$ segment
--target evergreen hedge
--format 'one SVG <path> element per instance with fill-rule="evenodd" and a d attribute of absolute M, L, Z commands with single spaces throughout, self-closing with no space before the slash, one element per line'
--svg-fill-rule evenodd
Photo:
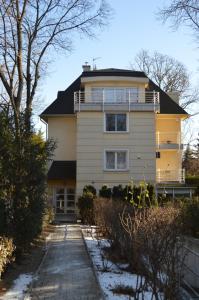
<path fill-rule="evenodd" d="M 42 230 L 43 217 L 47 195 L 46 196 L 47 163 L 51 156 L 55 146 L 54 141 L 44 141 L 41 134 L 36 134 L 32 128 L 28 133 L 25 127 L 23 113 L 20 117 L 20 130 L 16 133 L 13 117 L 1 110 L 0 115 L 0 183 L 0 233 L 12 237 L 17 251 L 23 251 Z"/>

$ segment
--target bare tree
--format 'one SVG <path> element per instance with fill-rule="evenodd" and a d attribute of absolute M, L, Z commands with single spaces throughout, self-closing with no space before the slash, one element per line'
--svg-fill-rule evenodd
<path fill-rule="evenodd" d="M 19 114 L 24 108 L 25 112 L 26 127 L 29 128 L 33 101 L 37 91 L 38 84 L 43 73 L 45 73 L 46 69 L 53 52 L 63 50 L 67 52 L 71 50 L 71 44 L 76 32 L 82 34 L 89 36 L 93 36 L 95 32 L 95 28 L 105 25 L 110 14 L 110 8 L 105 0 L 9 0 L 0 0 L 0 81 L 3 88 L 2 95 L 3 99 L 12 107 L 14 113 L 16 129 L 19 128 Z"/>
<path fill-rule="evenodd" d="M 185 25 L 189 26 L 192 30 L 194 34 L 194 37 L 198 43 L 199 41 L 199 4 L 198 0 L 171 0 L 169 4 L 159 10 L 159 15 L 161 19 L 165 22 L 171 20 L 173 29 L 177 29 L 180 25 Z"/>
<path fill-rule="evenodd" d="M 178 92 L 180 97 L 182 107 L 186 108 L 192 104 L 198 102 L 199 98 L 198 97 L 198 89 L 192 89 L 191 86 L 188 72 L 185 66 L 180 62 L 172 57 L 156 52 L 151 54 L 146 50 L 142 50 L 135 56 L 134 63 L 132 66 L 133 69 L 138 69 L 145 72 L 147 76 L 157 84 L 163 91 L 167 92 Z"/>

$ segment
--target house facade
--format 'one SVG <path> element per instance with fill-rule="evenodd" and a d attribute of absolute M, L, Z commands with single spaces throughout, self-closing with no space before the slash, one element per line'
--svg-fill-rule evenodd
<path fill-rule="evenodd" d="M 89 184 L 94 185 L 97 190 L 104 184 L 111 186 L 119 184 L 125 185 L 132 180 L 136 183 L 145 180 L 154 184 L 184 183 L 184 170 L 182 170 L 182 154 L 183 146 L 181 140 L 181 122 L 189 116 L 179 105 L 175 94 L 169 95 L 164 92 L 147 77 L 143 72 L 115 69 L 91 70 L 90 66 L 84 65 L 82 74 L 63 92 L 58 92 L 57 99 L 41 113 L 41 118 L 45 121 L 48 127 L 48 137 L 57 141 L 57 147 L 54 154 L 54 160 L 49 168 L 48 175 L 49 195 L 57 214 L 73 214 L 76 209 L 76 200 L 82 193 L 83 187 Z"/>

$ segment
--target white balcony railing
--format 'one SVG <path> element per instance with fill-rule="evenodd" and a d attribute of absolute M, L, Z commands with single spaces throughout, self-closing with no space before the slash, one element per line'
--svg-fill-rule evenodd
<path fill-rule="evenodd" d="M 181 133 L 179 132 L 156 132 L 156 145 L 158 149 L 175 149 L 177 148 L 182 149 L 183 145 L 181 143 Z"/>
<path fill-rule="evenodd" d="M 161 169 L 157 169 L 156 174 L 156 181 L 159 183 L 164 183 L 175 182 L 184 183 L 185 181 L 185 169 L 166 170 Z"/>
<path fill-rule="evenodd" d="M 81 111 L 81 107 L 83 107 L 91 105 L 101 105 L 103 110 L 106 106 L 111 105 L 127 105 L 130 111 L 132 105 L 143 105 L 145 104 L 154 105 L 154 109 L 159 103 L 159 92 L 154 91 L 150 92 L 142 92 L 144 93 L 138 92 L 134 93 L 130 92 L 126 92 L 119 94 L 117 92 L 109 94 L 107 93 L 88 92 L 80 91 L 76 91 L 74 94 L 74 104 L 75 110 L 80 111 Z"/>

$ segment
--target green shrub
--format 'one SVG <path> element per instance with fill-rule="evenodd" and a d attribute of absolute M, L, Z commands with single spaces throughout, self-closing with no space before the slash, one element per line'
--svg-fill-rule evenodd
<path fill-rule="evenodd" d="M 99 196 L 103 198 L 107 198 L 110 199 L 112 195 L 111 187 L 110 189 L 107 185 L 103 185 L 99 191 Z"/>
<path fill-rule="evenodd" d="M 147 188 L 148 192 L 148 194 L 151 205 L 157 206 L 158 204 L 158 202 L 156 198 L 155 188 L 153 184 L 148 184 Z"/>
<path fill-rule="evenodd" d="M 79 213 L 81 217 L 82 223 L 85 224 L 94 224 L 94 200 L 95 196 L 91 192 L 87 191 L 87 192 L 84 191 L 82 196 L 80 198 L 79 196 L 78 203 Z"/>
<path fill-rule="evenodd" d="M 127 185 L 124 188 L 121 184 L 116 186 L 113 186 L 112 191 L 112 199 L 115 200 L 124 201 L 130 203 L 135 206 L 138 207 L 146 207 L 157 206 L 157 201 L 155 193 L 155 189 L 154 186 L 143 181 L 138 185 L 134 185 L 132 181 Z M 104 185 L 101 189 L 99 193 L 100 196 L 106 198 L 111 198 L 111 189 Z"/>
<path fill-rule="evenodd" d="M 129 185 L 124 188 L 124 196 L 126 200 L 134 206 L 140 208 L 146 207 L 157 206 L 157 202 L 155 192 L 154 186 L 143 181 L 138 185 L 129 184 Z"/>
<path fill-rule="evenodd" d="M 55 213 L 54 208 L 51 206 L 46 206 L 44 210 L 43 217 L 43 228 L 44 228 L 49 224 L 50 224 L 54 221 Z"/>
<path fill-rule="evenodd" d="M 115 200 L 124 200 L 124 190 L 122 185 L 120 184 L 121 185 L 114 186 L 112 189 L 112 199 Z"/>
<path fill-rule="evenodd" d="M 91 185 L 86 185 L 83 189 L 83 193 L 85 193 L 89 192 L 93 194 L 93 196 L 96 196 L 97 193 L 95 187 Z"/>
<path fill-rule="evenodd" d="M 190 176 L 186 177 L 185 182 L 187 185 L 198 186 L 199 186 L 199 176 L 197 175 L 195 176 Z"/>
<path fill-rule="evenodd" d="M 191 237 L 199 238 L 199 201 L 198 197 L 196 197 L 192 199 L 187 199 L 182 205 L 182 219 L 184 231 L 184 233 L 193 236 Z"/>
<path fill-rule="evenodd" d="M 12 239 L 5 237 L 1 237 L 0 235 L 0 278 L 7 265 L 14 260 L 13 251 L 14 253 L 15 247 L 13 243 Z"/>
<path fill-rule="evenodd" d="M 24 250 L 29 246 L 32 241 L 42 230 L 43 214 L 45 206 L 46 197 L 45 193 L 46 189 L 47 173 L 47 163 L 56 145 L 50 140 L 44 141 L 41 134 L 35 133 L 32 127 L 28 133 L 24 125 L 25 120 L 23 114 L 19 114 L 20 122 L 20 134 L 16 134 L 16 130 L 14 121 L 12 117 L 1 111 L 0 116 L 0 199 L 4 199 L 9 205 L 9 210 L 6 209 L 3 223 L 6 223 L 6 230 L 13 238 L 17 253 Z"/>
<path fill-rule="evenodd" d="M 127 201 L 129 203 L 131 200 L 133 196 L 133 188 L 134 188 L 133 184 L 129 183 L 131 184 L 129 184 L 124 187 L 123 194 L 125 201 Z"/>
<path fill-rule="evenodd" d="M 6 207 L 4 199 L 0 199 L 0 235 L 2 235 L 6 233 L 7 225 L 6 211 Z"/>
<path fill-rule="evenodd" d="M 138 206 L 140 201 L 139 198 L 140 200 L 141 187 L 139 186 L 134 186 L 133 189 L 133 197 L 130 202 L 130 203 L 136 205 L 134 206 Z"/>

